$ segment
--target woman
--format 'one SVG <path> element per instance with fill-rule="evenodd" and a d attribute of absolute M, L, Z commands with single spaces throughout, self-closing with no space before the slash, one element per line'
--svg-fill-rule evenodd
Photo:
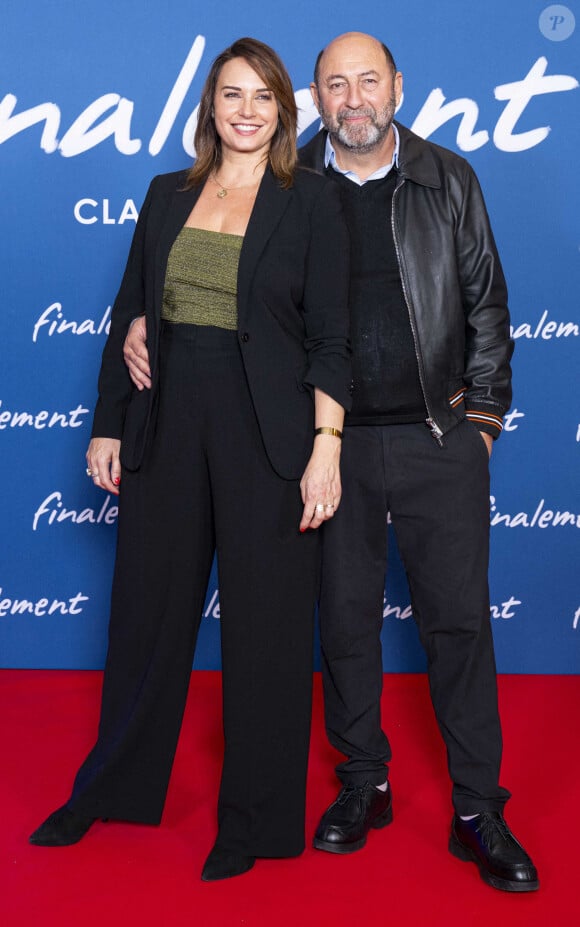
<path fill-rule="evenodd" d="M 98 817 L 159 824 L 181 723 L 194 650 L 213 554 L 217 550 L 220 587 L 225 748 L 218 812 L 218 837 L 201 873 L 204 880 L 226 878 L 251 869 L 256 857 L 297 856 L 304 848 L 304 804 L 311 696 L 312 620 L 317 583 L 317 531 L 310 531 L 332 516 L 340 500 L 339 453 L 344 408 L 351 404 L 347 309 L 347 234 L 335 186 L 321 176 L 296 168 L 296 108 L 290 79 L 276 54 L 266 45 L 245 37 L 224 51 L 214 62 L 203 90 L 195 141 L 198 158 L 190 172 L 159 176 L 152 182 L 139 218 L 104 353 L 87 472 L 98 486 L 112 493 L 121 482 L 118 542 L 98 742 L 77 774 L 72 795 L 29 839 L 37 845 L 65 845 L 79 841 Z M 131 322 L 144 306 L 152 371 L 152 390 L 133 389 L 122 358 L 122 344 Z"/>

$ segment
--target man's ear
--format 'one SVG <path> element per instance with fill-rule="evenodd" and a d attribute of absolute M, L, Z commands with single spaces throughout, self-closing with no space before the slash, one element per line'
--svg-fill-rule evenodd
<path fill-rule="evenodd" d="M 320 114 L 320 102 L 318 90 L 316 83 L 312 82 L 310 85 L 310 90 L 314 104 L 319 112 Z"/>
<path fill-rule="evenodd" d="M 402 98 L 403 90 L 403 76 L 401 72 L 396 72 L 394 79 L 394 85 L 395 93 L 396 107 L 399 106 Z"/>

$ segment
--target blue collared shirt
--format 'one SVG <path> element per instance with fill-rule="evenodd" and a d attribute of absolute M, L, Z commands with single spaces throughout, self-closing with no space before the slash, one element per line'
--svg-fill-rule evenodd
<path fill-rule="evenodd" d="M 337 163 L 335 150 L 330 139 L 330 135 L 327 135 L 324 161 L 326 169 L 330 165 L 334 170 L 342 174 L 348 179 L 361 186 L 369 181 L 381 179 L 387 176 L 393 167 L 398 167 L 399 147 L 400 142 L 397 128 L 393 122 L 392 127 L 395 139 L 395 146 L 391 163 L 380 168 L 373 172 L 370 176 L 363 180 L 354 171 L 341 169 Z"/>

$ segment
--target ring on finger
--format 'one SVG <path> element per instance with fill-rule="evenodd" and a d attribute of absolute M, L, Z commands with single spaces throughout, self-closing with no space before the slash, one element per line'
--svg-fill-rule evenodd
<path fill-rule="evenodd" d="M 315 511 L 320 514 L 324 512 L 324 510 L 325 506 L 321 503 L 317 503 L 315 507 Z"/>
<path fill-rule="evenodd" d="M 86 475 L 89 477 L 93 476 L 93 472 L 91 468 L 87 466 L 86 471 Z"/>
<path fill-rule="evenodd" d="M 335 506 L 334 505 L 333 503 L 329 503 L 324 506 L 324 508 L 327 510 L 333 510 Z"/>

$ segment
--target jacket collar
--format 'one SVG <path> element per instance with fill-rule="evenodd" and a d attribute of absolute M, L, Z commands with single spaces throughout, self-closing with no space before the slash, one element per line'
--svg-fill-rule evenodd
<path fill-rule="evenodd" d="M 439 188 L 442 184 L 442 179 L 436 162 L 431 150 L 431 144 L 422 139 L 397 121 L 395 123 L 399 132 L 400 140 L 398 172 L 403 178 L 428 187 Z M 321 130 L 304 146 L 299 151 L 300 163 L 304 166 L 320 172 L 324 172 L 324 158 L 327 130 Z"/>

